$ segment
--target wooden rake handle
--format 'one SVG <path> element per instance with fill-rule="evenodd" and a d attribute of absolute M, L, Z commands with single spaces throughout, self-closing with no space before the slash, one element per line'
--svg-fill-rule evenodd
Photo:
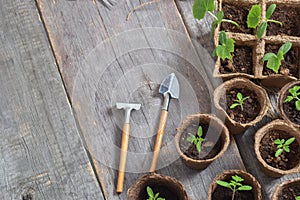
<path fill-rule="evenodd" d="M 130 124 L 128 123 L 124 123 L 123 126 L 122 135 L 122 139 L 120 156 L 119 167 L 117 185 L 116 192 L 119 193 L 121 193 L 123 190 L 124 178 L 125 174 L 126 162 L 127 153 L 128 149 L 128 145 L 130 129 Z"/>
<path fill-rule="evenodd" d="M 166 110 L 162 110 L 161 113 L 160 118 L 157 135 L 156 138 L 152 160 L 151 166 L 150 168 L 150 172 L 154 172 L 156 169 L 159 153 L 162 144 L 164 132 L 166 125 L 168 115 L 168 111 Z"/>

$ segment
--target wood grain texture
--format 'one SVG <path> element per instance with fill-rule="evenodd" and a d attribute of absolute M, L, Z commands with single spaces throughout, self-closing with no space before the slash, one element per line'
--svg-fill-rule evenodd
<path fill-rule="evenodd" d="M 249 172 L 256 177 L 261 184 L 262 185 L 263 199 L 271 199 L 272 193 L 276 186 L 284 180 L 288 180 L 296 177 L 300 177 L 300 173 L 286 176 L 278 179 L 271 178 L 262 173 L 262 172 L 259 168 L 258 163 L 254 151 L 254 135 L 256 131 L 262 126 L 267 123 L 271 120 L 279 117 L 277 108 L 277 93 L 271 88 L 267 88 L 268 93 L 272 104 L 272 109 L 269 113 L 269 117 L 262 120 L 257 126 L 249 128 L 244 134 L 235 136 L 236 141 L 244 163 L 247 170 Z M 213 42 L 209 43 L 206 41 L 212 40 L 212 36 L 210 34 L 210 25 L 213 20 L 210 16 L 206 16 L 203 20 L 197 20 L 193 18 L 192 12 L 192 8 L 193 0 L 188 0 L 184 1 L 176 0 L 176 3 L 182 15 L 183 19 L 192 39 L 202 44 L 210 52 L 212 52 L 214 48 L 213 46 Z M 255 83 L 260 85 L 259 81 L 255 81 Z"/>
<path fill-rule="evenodd" d="M 204 68 L 214 64 L 204 48 L 193 46 L 174 1 L 166 0 L 149 5 L 134 12 L 128 21 L 126 21 L 127 14 L 136 6 L 145 1 L 120 1 L 109 10 L 100 4 L 94 4 L 90 1 L 59 1 L 37 0 L 62 76 L 84 138 L 95 165 L 106 199 L 126 199 L 126 192 L 117 195 L 115 191 L 117 179 L 117 167 L 120 150 L 123 117 L 124 113 L 115 109 L 115 101 L 136 102 L 142 104 L 141 110 L 132 112 L 131 119 L 131 129 L 124 186 L 125 191 L 143 174 L 148 172 L 150 166 L 162 101 L 162 95 L 158 94 L 159 83 L 171 72 L 175 72 L 179 79 L 181 92 L 179 100 L 171 100 L 168 119 L 158 165 L 158 173 L 172 176 L 180 180 L 185 186 L 192 199 L 205 199 L 208 186 L 215 175 L 225 169 L 243 169 L 243 165 L 234 140 L 225 155 L 202 172 L 191 170 L 184 166 L 179 158 L 173 141 L 176 131 L 183 118 L 189 114 L 199 112 L 208 113 L 212 112 L 211 96 L 213 83 L 209 81 Z M 182 55 L 192 50 L 193 55 Z M 165 32 L 165 29 L 174 30 Z"/>
<path fill-rule="evenodd" d="M 0 82 L 0 156 L 0 199 L 28 200 L 71 199 L 103 199 L 102 193 L 78 132 L 73 114 L 66 95 L 63 84 L 42 23 L 34 0 L 14 0 L 0 2 Z"/>

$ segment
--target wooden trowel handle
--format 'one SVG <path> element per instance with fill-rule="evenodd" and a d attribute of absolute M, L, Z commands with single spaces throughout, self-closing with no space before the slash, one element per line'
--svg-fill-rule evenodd
<path fill-rule="evenodd" d="M 116 192 L 120 193 L 124 190 L 123 189 L 124 178 L 126 165 L 126 160 L 128 148 L 129 135 L 130 131 L 130 125 L 129 123 L 125 123 L 123 124 L 122 139 L 121 147 L 120 158 L 119 167 L 117 185 Z"/>
<path fill-rule="evenodd" d="M 161 113 L 158 129 L 157 135 L 156 138 L 152 160 L 151 166 L 150 168 L 150 172 L 154 172 L 156 169 L 157 162 L 159 154 L 160 149 L 162 144 L 164 132 L 166 125 L 168 115 L 168 111 L 166 110 L 162 110 Z"/>

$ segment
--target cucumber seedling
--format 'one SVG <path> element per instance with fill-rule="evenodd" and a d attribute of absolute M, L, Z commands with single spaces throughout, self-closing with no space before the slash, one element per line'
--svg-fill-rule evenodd
<path fill-rule="evenodd" d="M 212 25 L 212 30 L 214 30 L 215 29 L 217 25 L 221 24 L 222 22 L 226 22 L 231 23 L 238 27 L 239 27 L 238 23 L 232 20 L 226 19 L 224 19 L 224 12 L 222 11 L 217 11 L 216 15 L 212 12 L 215 10 L 215 4 L 214 0 L 195 0 L 193 6 L 193 14 L 195 18 L 200 20 L 204 18 L 205 14 L 207 13 L 212 16 L 215 20 Z"/>
<path fill-rule="evenodd" d="M 295 141 L 295 137 L 293 137 L 289 138 L 289 139 L 285 141 L 285 139 L 276 139 L 274 142 L 274 144 L 278 145 L 277 146 L 277 150 L 275 154 L 275 158 L 276 157 L 280 156 L 283 152 L 284 151 L 288 153 L 289 151 L 290 153 L 290 150 L 289 145 L 293 142 Z"/>
<path fill-rule="evenodd" d="M 284 59 L 284 55 L 291 49 L 292 45 L 292 43 L 288 42 L 284 44 L 279 48 L 277 55 L 273 53 L 266 53 L 262 59 L 264 62 L 267 61 L 267 68 L 271 69 L 273 71 L 277 74 L 279 69 L 281 65 L 281 61 L 285 60 Z"/>
<path fill-rule="evenodd" d="M 198 152 L 200 153 L 202 149 L 202 144 L 205 139 L 203 137 L 202 139 L 203 131 L 203 130 L 201 126 L 199 126 L 197 132 L 197 134 L 195 135 L 189 133 L 191 136 L 187 138 L 187 141 L 195 145 Z"/>
<path fill-rule="evenodd" d="M 291 102 L 292 100 L 296 100 L 295 102 L 295 106 L 298 111 L 300 111 L 300 99 L 299 97 L 300 93 L 299 89 L 300 91 L 300 86 L 296 86 L 298 85 L 295 86 L 289 89 L 289 94 L 291 95 L 288 95 L 284 101 L 284 103 Z"/>
<path fill-rule="evenodd" d="M 256 29 L 258 26 L 257 32 L 257 36 L 260 40 L 267 30 L 268 22 L 271 22 L 279 24 L 282 26 L 282 22 L 275 20 L 270 19 L 276 8 L 276 4 L 271 4 L 268 8 L 266 12 L 266 17 L 265 19 L 261 19 L 261 6 L 259 5 L 253 5 L 250 10 L 247 17 L 247 24 L 248 28 L 252 28 Z"/>
<path fill-rule="evenodd" d="M 216 183 L 221 186 L 224 187 L 228 188 L 232 190 L 232 200 L 234 200 L 235 195 L 236 191 L 248 191 L 252 190 L 252 187 L 248 185 L 244 185 L 241 183 L 245 180 L 244 179 L 237 175 L 234 175 L 230 181 L 228 182 L 220 180 L 217 180 Z"/>
<path fill-rule="evenodd" d="M 148 199 L 146 200 L 165 200 L 165 198 L 159 197 L 159 193 L 154 194 L 154 193 L 151 187 L 147 186 L 146 191 L 147 189 Z"/>
<path fill-rule="evenodd" d="M 233 39 L 229 38 L 227 38 L 225 31 L 221 31 L 219 37 L 219 44 L 215 49 L 213 53 L 214 56 L 218 56 L 219 57 L 223 60 L 227 59 L 232 60 L 232 54 L 234 51 L 234 45 L 235 41 Z"/>
<path fill-rule="evenodd" d="M 248 99 L 249 97 L 250 96 L 244 97 L 243 97 L 242 93 L 238 92 L 237 95 L 237 99 L 236 99 L 233 101 L 237 103 L 233 103 L 230 107 L 230 109 L 234 109 L 235 107 L 240 106 L 242 111 L 243 111 L 243 105 L 244 101 Z"/>

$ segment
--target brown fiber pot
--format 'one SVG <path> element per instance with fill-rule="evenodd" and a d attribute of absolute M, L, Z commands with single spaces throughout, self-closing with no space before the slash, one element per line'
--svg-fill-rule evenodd
<path fill-rule="evenodd" d="M 272 200 L 277 200 L 282 196 L 283 190 L 283 189 L 291 187 L 296 186 L 296 185 L 300 187 L 300 178 L 296 178 L 298 179 L 294 179 L 286 181 L 278 185 L 275 190 L 272 196 Z"/>
<path fill-rule="evenodd" d="M 229 132 L 227 128 L 220 119 L 213 115 L 207 114 L 195 114 L 187 117 L 177 129 L 177 133 L 175 137 L 175 142 L 176 148 L 184 164 L 193 169 L 204 169 L 214 161 L 222 156 L 227 149 L 229 145 L 230 141 L 230 137 Z M 181 150 L 179 146 L 179 142 L 182 135 L 183 134 L 188 134 L 184 132 L 185 128 L 189 127 L 191 124 L 195 123 L 199 123 L 200 121 L 203 123 L 208 124 L 213 127 L 216 131 L 215 135 L 219 136 L 216 139 L 216 143 L 218 140 L 220 136 L 221 138 L 221 149 L 218 153 L 217 155 L 212 158 L 203 160 L 199 160 L 193 159 L 185 155 Z"/>
<path fill-rule="evenodd" d="M 263 88 L 244 78 L 235 78 L 225 82 L 215 89 L 214 94 L 214 103 L 216 108 L 220 113 L 218 114 L 225 115 L 225 118 L 226 116 L 225 122 L 231 134 L 238 134 L 242 133 L 249 127 L 254 125 L 258 122 L 262 120 L 262 119 L 267 113 L 271 105 L 268 96 L 266 92 Z M 248 123 L 241 123 L 231 119 L 224 109 L 220 106 L 220 102 L 221 98 L 225 98 L 226 92 L 228 90 L 230 90 L 234 88 L 245 88 L 252 91 L 256 93 L 258 101 L 261 107 L 261 109 L 257 117 L 252 121 Z"/>
<path fill-rule="evenodd" d="M 262 200 L 261 191 L 261 187 L 258 181 L 250 174 L 244 171 L 240 170 L 225 170 L 220 174 L 216 176 L 210 185 L 208 191 L 208 195 L 207 200 L 212 200 L 212 196 L 215 189 L 220 186 L 215 182 L 218 180 L 223 180 L 230 179 L 233 175 L 237 175 L 244 179 L 243 185 L 244 184 L 252 186 L 255 198 L 254 200 Z"/>
<path fill-rule="evenodd" d="M 145 175 L 140 178 L 131 186 L 127 192 L 127 200 L 145 200 L 140 198 L 146 191 L 147 186 L 151 187 L 155 185 L 156 186 L 163 186 L 167 188 L 175 194 L 180 200 L 189 200 L 189 198 L 183 185 L 177 180 L 175 178 L 154 173 L 150 173 Z"/>
<path fill-rule="evenodd" d="M 297 128 L 300 128 L 300 124 L 297 124 L 293 122 L 288 118 L 283 109 L 283 103 L 285 99 L 289 92 L 287 91 L 291 88 L 296 85 L 300 85 L 300 81 L 298 80 L 299 81 L 294 81 L 287 84 L 280 90 L 278 100 L 278 108 L 283 119 L 287 121 L 290 124 Z"/>
<path fill-rule="evenodd" d="M 295 173 L 300 172 L 300 160 L 298 164 L 298 165 L 291 169 L 287 170 L 283 170 L 275 168 L 267 164 L 263 159 L 260 153 L 259 149 L 260 143 L 265 134 L 272 130 L 279 130 L 287 132 L 292 136 L 296 138 L 296 140 L 300 146 L 300 135 L 298 131 L 283 120 L 274 120 L 257 131 L 255 135 L 255 141 L 254 145 L 255 153 L 259 162 L 261 168 L 263 172 L 269 176 L 274 177 L 280 177 L 287 174 Z"/>

